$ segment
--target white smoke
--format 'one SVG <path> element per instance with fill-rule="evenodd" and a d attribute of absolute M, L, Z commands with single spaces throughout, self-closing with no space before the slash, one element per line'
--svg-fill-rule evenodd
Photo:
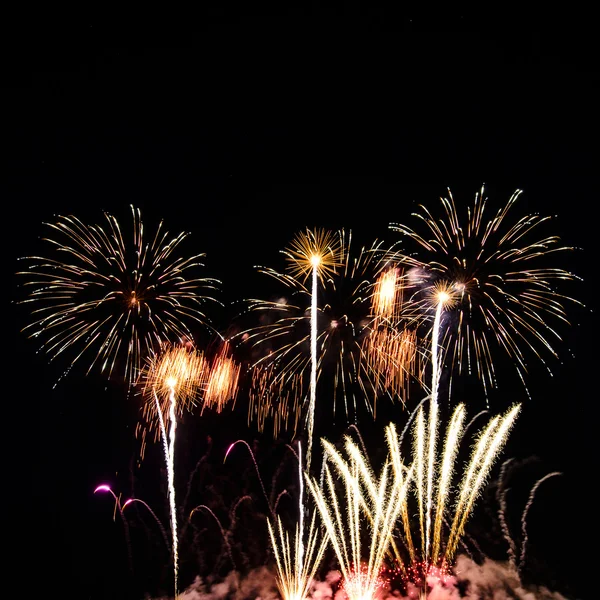
<path fill-rule="evenodd" d="M 515 570 L 508 564 L 485 559 L 482 565 L 463 555 L 457 557 L 453 576 L 444 578 L 443 583 L 437 579 L 430 579 L 427 600 L 571 600 L 560 593 L 541 586 L 524 586 Z M 281 600 L 277 589 L 275 573 L 268 567 L 264 566 L 253 570 L 243 576 L 235 570 L 219 581 L 207 581 L 199 577 L 184 591 L 179 594 L 178 600 Z M 343 600 L 347 597 L 339 585 L 341 577 L 339 571 L 331 571 L 321 580 L 314 581 L 311 589 L 310 600 Z M 381 589 L 377 600 L 419 600 L 421 590 L 409 583 L 405 591 Z M 165 597 L 154 600 L 171 600 Z"/>

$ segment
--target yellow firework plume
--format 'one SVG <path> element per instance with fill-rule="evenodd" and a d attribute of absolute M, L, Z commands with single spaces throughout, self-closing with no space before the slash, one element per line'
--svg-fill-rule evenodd
<path fill-rule="evenodd" d="M 316 480 L 307 475 L 307 483 L 329 537 L 346 584 L 344 588 L 351 600 L 361 600 L 374 598 L 382 584 L 381 575 L 386 556 L 393 542 L 393 534 L 397 519 L 404 510 L 412 472 L 398 465 L 398 476 L 392 476 L 390 462 L 386 462 L 378 477 L 373 471 L 363 453 L 350 438 L 345 437 L 346 458 L 330 442 L 322 439 L 326 460 L 324 465 L 325 487 L 320 487 Z M 337 475 L 335 478 L 329 465 L 330 460 L 333 464 Z"/>
<path fill-rule="evenodd" d="M 304 475 L 302 467 L 302 455 L 300 446 L 299 455 L 299 476 L 300 482 L 299 517 L 294 536 L 292 541 L 288 532 L 284 529 L 280 517 L 276 517 L 274 525 L 269 518 L 267 522 L 270 539 L 276 560 L 277 572 L 277 584 L 282 600 L 304 600 L 309 598 L 312 584 L 321 562 L 328 543 L 328 535 L 322 531 L 317 521 L 317 511 L 311 511 L 311 520 L 307 536 L 305 540 L 304 521 Z"/>
<path fill-rule="evenodd" d="M 468 518 L 496 460 L 505 445 L 508 434 L 520 411 L 520 405 L 515 405 L 503 414 L 494 416 L 477 436 L 460 481 L 456 480 L 457 472 L 456 466 L 459 446 L 465 429 L 464 422 L 466 415 L 465 404 L 460 404 L 455 408 L 450 419 L 443 442 L 439 438 L 439 412 L 437 403 L 431 401 L 428 417 L 422 406 L 418 408 L 413 426 L 412 453 L 414 476 L 410 495 L 417 504 L 419 546 L 414 541 L 413 525 L 408 510 L 403 511 L 398 522 L 408 555 L 408 563 L 413 576 L 424 578 L 431 569 L 447 569 L 453 561 Z M 400 482 L 404 481 L 405 468 L 401 461 L 400 439 L 393 423 L 385 428 L 394 468 Z M 406 563 L 397 546 L 393 546 L 397 562 L 402 568 Z M 442 531 L 448 517 L 451 521 L 448 532 Z"/>

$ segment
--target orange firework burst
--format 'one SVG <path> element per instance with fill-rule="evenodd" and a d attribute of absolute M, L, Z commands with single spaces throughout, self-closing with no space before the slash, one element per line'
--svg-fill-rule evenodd
<path fill-rule="evenodd" d="M 416 331 L 406 328 L 399 330 L 386 327 L 372 330 L 365 339 L 363 346 L 364 358 L 371 371 L 380 375 L 377 381 L 376 391 L 382 395 L 386 390 L 391 394 L 400 398 L 408 398 L 410 383 L 413 379 L 421 380 L 424 375 L 425 364 L 423 352 L 419 352 Z"/>
<path fill-rule="evenodd" d="M 44 238 L 55 255 L 46 258 L 34 256 L 24 258 L 34 263 L 27 269 L 18 273 L 27 277 L 28 298 L 19 303 L 34 305 L 33 320 L 23 331 L 30 332 L 30 337 L 45 338 L 42 348 L 53 359 L 60 355 L 74 354 L 71 366 L 81 359 L 89 359 L 88 373 L 96 364 L 110 378 L 113 374 L 125 378 L 131 385 L 135 382 L 145 358 L 158 351 L 163 342 L 175 342 L 183 337 L 191 338 L 190 326 L 194 323 L 207 327 L 209 320 L 202 309 L 207 301 L 216 302 L 206 293 L 216 288 L 217 280 L 197 277 L 203 254 L 182 258 L 178 253 L 188 234 L 184 233 L 171 237 L 160 222 L 155 234 L 146 239 L 140 211 L 132 206 L 133 228 L 130 236 L 123 236 L 118 220 L 105 212 L 106 226 L 86 225 L 74 216 L 59 216 L 56 223 L 46 223 L 54 237 Z"/>
<path fill-rule="evenodd" d="M 475 371 L 486 392 L 497 386 L 494 353 L 496 347 L 509 356 L 522 382 L 527 371 L 525 348 L 545 364 L 544 353 L 557 356 L 552 344 L 560 338 L 551 321 L 568 323 L 563 301 L 577 302 L 554 289 L 557 284 L 578 278 L 564 269 L 544 265 L 545 261 L 574 248 L 560 245 L 559 237 L 542 234 L 540 230 L 551 218 L 534 215 L 523 216 L 510 225 L 509 218 L 522 191 L 517 190 L 503 207 L 486 220 L 487 201 L 483 188 L 467 211 L 467 220 L 461 222 L 453 197 L 441 198 L 443 213 L 438 219 L 425 207 L 413 215 L 421 224 L 421 230 L 391 223 L 390 228 L 416 243 L 418 252 L 408 254 L 402 251 L 392 252 L 392 258 L 407 269 L 406 286 L 412 288 L 411 303 L 431 324 L 442 286 L 449 295 L 450 302 L 445 308 L 440 345 L 449 361 L 450 372 Z"/>
<path fill-rule="evenodd" d="M 211 362 L 211 366 L 204 395 L 203 410 L 206 406 L 215 408 L 217 412 L 221 412 L 227 402 L 231 401 L 235 402 L 238 391 L 238 384 L 240 376 L 241 365 L 235 361 L 231 353 L 231 349 L 228 343 L 224 342 L 216 355 Z"/>
<path fill-rule="evenodd" d="M 388 321 L 394 324 L 400 320 L 402 311 L 403 302 L 404 278 L 399 268 L 395 265 L 391 265 L 382 270 L 375 283 L 374 290 L 372 297 L 372 310 L 374 317 L 383 320 Z"/>
<path fill-rule="evenodd" d="M 162 351 L 153 355 L 149 358 L 140 378 L 142 394 L 146 400 L 144 407 L 144 416 L 150 423 L 157 422 L 159 405 L 164 418 L 168 421 L 168 411 L 171 395 L 175 395 L 177 412 L 180 416 L 186 410 L 191 410 L 203 397 L 203 393 L 207 386 L 209 370 L 209 365 L 203 353 L 195 349 L 178 345 L 162 345 Z"/>

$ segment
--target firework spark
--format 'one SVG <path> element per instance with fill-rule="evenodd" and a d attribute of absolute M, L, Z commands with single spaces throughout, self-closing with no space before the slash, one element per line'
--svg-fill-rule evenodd
<path fill-rule="evenodd" d="M 30 337 L 46 339 L 40 347 L 53 359 L 63 354 L 73 353 L 69 369 L 80 359 L 88 359 L 88 372 L 97 365 L 109 378 L 114 375 L 133 384 L 145 359 L 163 343 L 191 337 L 190 327 L 193 323 L 208 327 L 209 320 L 204 311 L 204 304 L 217 301 L 207 294 L 214 292 L 219 282 L 214 279 L 197 277 L 203 254 L 186 257 L 179 256 L 180 248 L 188 235 L 184 232 L 172 238 L 160 222 L 154 235 L 146 239 L 140 211 L 132 206 L 133 226 L 131 236 L 124 236 L 117 218 L 105 212 L 106 225 L 87 225 L 75 216 L 59 216 L 55 223 L 44 223 L 49 227 L 53 237 L 42 238 L 49 244 L 54 256 L 45 257 L 33 256 L 22 259 L 32 261 L 31 267 L 17 274 L 27 277 L 28 298 L 19 303 L 33 305 L 33 321 L 23 329 Z"/>
<path fill-rule="evenodd" d="M 291 425 L 295 434 L 300 421 L 299 411 L 305 410 L 309 440 L 312 435 L 317 385 L 332 385 L 323 395 L 332 399 L 334 416 L 342 403 L 346 419 L 357 412 L 358 405 L 365 405 L 374 418 L 377 398 L 386 394 L 392 399 L 403 398 L 407 392 L 409 378 L 418 367 L 415 333 L 407 329 L 399 329 L 396 320 L 401 302 L 402 280 L 399 270 L 381 259 L 389 254 L 381 241 L 353 252 L 351 232 L 340 230 L 329 237 L 326 245 L 322 241 L 324 234 L 305 235 L 296 245 L 304 250 L 288 251 L 287 258 L 293 265 L 292 273 L 281 273 L 269 268 L 260 268 L 261 272 L 274 278 L 288 289 L 286 297 L 274 301 L 249 300 L 249 313 L 260 314 L 262 322 L 237 334 L 252 350 L 249 420 L 255 419 L 262 430 L 269 417 L 273 419 L 274 434 Z M 329 258 L 309 269 L 311 255 L 306 247 L 320 240 L 323 245 L 319 251 Z M 304 285 L 312 274 L 312 286 Z"/>
<path fill-rule="evenodd" d="M 425 207 L 413 215 L 423 226 L 424 232 L 399 224 L 391 224 L 390 228 L 417 244 L 417 252 L 411 254 L 395 250 L 392 258 L 408 270 L 408 278 L 413 290 L 410 300 L 424 315 L 431 314 L 431 291 L 442 285 L 453 292 L 454 306 L 449 310 L 440 344 L 449 360 L 451 372 L 475 371 L 486 392 L 497 387 L 494 359 L 494 347 L 498 347 L 510 357 L 523 384 L 527 368 L 525 347 L 547 366 L 544 351 L 557 356 L 552 344 L 561 338 L 552 325 L 552 320 L 567 323 L 564 301 L 577 302 L 555 291 L 554 285 L 578 277 L 563 269 L 544 266 L 544 261 L 574 248 L 560 245 L 559 237 L 538 233 L 550 218 L 532 215 L 522 217 L 511 225 L 508 221 L 522 190 L 517 190 L 500 210 L 486 221 L 486 200 L 483 187 L 467 212 L 467 220 L 462 224 L 452 195 L 441 199 L 444 214 L 438 219 Z"/>

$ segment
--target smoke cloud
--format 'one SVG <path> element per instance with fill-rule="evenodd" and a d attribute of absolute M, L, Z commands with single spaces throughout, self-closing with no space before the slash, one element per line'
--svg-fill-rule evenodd
<path fill-rule="evenodd" d="M 518 574 L 509 564 L 486 559 L 480 565 L 465 555 L 460 555 L 457 559 L 453 576 L 445 578 L 443 582 L 432 578 L 428 583 L 427 600 L 569 600 L 566 596 L 542 586 L 523 585 Z M 219 581 L 204 580 L 200 576 L 184 591 L 179 594 L 179 600 L 281 600 L 277 589 L 275 572 L 271 569 L 264 566 L 252 570 L 243 576 L 235 570 Z M 331 571 L 321 580 L 314 581 L 309 600 L 345 600 L 346 596 L 340 585 L 341 577 L 339 571 Z M 418 600 L 421 592 L 415 585 L 408 584 L 406 590 L 380 589 L 378 600 Z M 153 600 L 171 600 L 168 596 Z"/>

